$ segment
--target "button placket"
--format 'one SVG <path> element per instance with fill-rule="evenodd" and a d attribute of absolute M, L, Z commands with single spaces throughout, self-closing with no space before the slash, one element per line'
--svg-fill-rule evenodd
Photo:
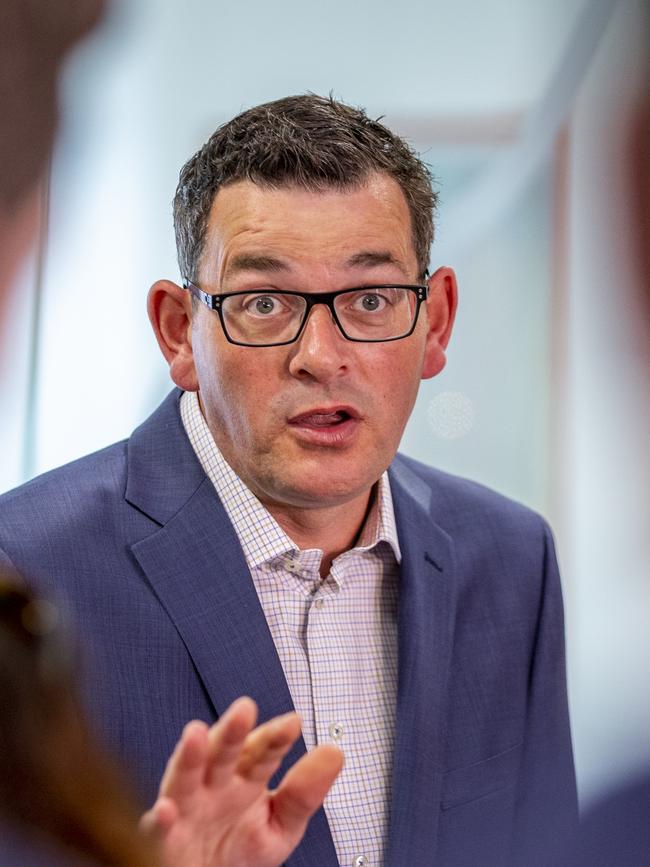
<path fill-rule="evenodd" d="M 309 663 L 312 676 L 312 690 L 317 743 L 333 743 L 342 748 L 343 726 L 335 716 L 339 702 L 336 697 L 340 690 L 340 676 L 337 663 L 336 642 L 331 639 L 336 633 L 334 626 L 338 600 L 332 593 L 332 585 L 327 582 L 323 582 L 315 588 L 316 596 L 312 600 L 308 615 L 306 640 Z"/>

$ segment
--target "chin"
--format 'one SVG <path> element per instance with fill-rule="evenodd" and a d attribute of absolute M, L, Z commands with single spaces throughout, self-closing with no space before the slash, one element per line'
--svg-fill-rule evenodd
<path fill-rule="evenodd" d="M 275 489 L 284 502 L 303 508 L 312 508 L 336 506 L 353 500 L 367 493 L 377 479 L 364 478 L 352 478 L 348 475 L 340 474 L 327 478 L 322 472 L 310 478 L 305 475 L 291 479 L 277 480 Z"/>

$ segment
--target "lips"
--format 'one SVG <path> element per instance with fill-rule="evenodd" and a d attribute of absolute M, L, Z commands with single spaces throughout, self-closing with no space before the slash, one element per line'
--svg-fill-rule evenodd
<path fill-rule="evenodd" d="M 346 449 L 352 447 L 358 439 L 361 422 L 361 418 L 358 412 L 352 407 L 339 405 L 330 407 L 317 407 L 298 414 L 288 420 L 289 427 L 298 441 L 306 448 Z"/>
<path fill-rule="evenodd" d="M 295 416 L 288 420 L 291 425 L 321 428 L 336 426 L 349 420 L 358 418 L 358 414 L 349 407 L 336 407 L 334 408 L 317 408 Z"/>

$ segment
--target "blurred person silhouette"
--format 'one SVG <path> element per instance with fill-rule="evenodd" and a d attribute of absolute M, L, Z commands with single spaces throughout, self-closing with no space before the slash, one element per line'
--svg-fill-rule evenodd
<path fill-rule="evenodd" d="M 232 864 L 278 865 L 299 841 L 310 815 L 319 807 L 342 763 L 341 751 L 332 746 L 321 747 L 296 765 L 272 795 L 266 786 L 272 773 L 300 733 L 300 721 L 293 713 L 255 728 L 257 708 L 249 698 L 236 702 L 211 729 L 199 722 L 189 723 L 169 761 L 154 805 L 140 821 L 148 842 L 136 832 L 138 810 L 121 773 L 102 752 L 83 717 L 74 691 L 74 672 L 68 667 L 66 642 L 46 616 L 56 611 L 49 602 L 31 596 L 6 572 L 0 581 L 0 860 L 3 865 L 55 864 L 74 855 L 93 862 L 121 866 L 168 863 L 180 867 Z M 0 8 L 0 114 L 4 131 L 0 141 L 0 335 L 8 293 L 18 268 L 37 234 L 41 188 L 57 126 L 57 79 L 67 53 L 102 16 L 103 0 L 4 0 Z M 263 858 L 249 860 L 249 841 L 264 842 Z"/>
<path fill-rule="evenodd" d="M 3 701 L 0 722 L 0 865 L 18 865 L 28 858 L 37 863 L 66 863 L 70 860 L 123 867 L 151 867 L 158 857 L 154 844 L 135 832 L 138 820 L 135 798 L 129 795 L 129 786 L 110 760 L 101 753 L 85 721 L 76 696 L 73 649 L 59 622 L 58 608 L 31 595 L 14 576 L 4 574 L 0 576 L 0 695 Z"/>
<path fill-rule="evenodd" d="M 582 818 L 578 832 L 560 844 L 553 857 L 543 863 L 557 867 L 648 867 L 650 863 L 650 773 L 647 768 L 645 775 L 639 769 L 625 782 L 602 796 L 589 809 Z"/>
<path fill-rule="evenodd" d="M 70 50 L 100 20 L 105 0 L 4 0 L 0 6 L 0 106 L 2 129 L 0 140 L 0 325 L 9 289 L 18 267 L 33 241 L 38 227 L 40 193 L 58 123 L 58 78 L 62 65 Z"/>
<path fill-rule="evenodd" d="M 106 863 L 144 865 L 150 862 L 148 846 L 130 831 L 137 817 L 109 763 L 105 763 L 92 746 L 70 692 L 71 678 L 61 658 L 61 642 L 53 640 L 37 601 L 25 593 L 8 573 L 0 576 L 0 778 L 0 864 L 56 864 L 56 850 L 106 859 Z M 57 81 L 61 65 L 71 47 L 98 21 L 102 12 L 103 0 L 54 3 L 6 0 L 0 6 L 0 110 L 3 133 L 0 139 L 0 336 L 11 282 L 37 231 L 41 186 L 57 125 Z"/>

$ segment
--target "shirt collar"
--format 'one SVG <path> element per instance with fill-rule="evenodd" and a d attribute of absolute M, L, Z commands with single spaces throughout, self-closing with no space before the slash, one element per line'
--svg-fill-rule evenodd
<path fill-rule="evenodd" d="M 226 461 L 215 442 L 201 411 L 197 394 L 193 392 L 186 392 L 181 396 L 180 407 L 181 417 L 186 433 L 198 459 L 220 498 L 237 534 L 249 568 L 258 567 L 288 553 L 298 551 L 297 546 L 283 530 L 269 512 L 248 488 Z M 401 557 L 389 480 L 385 471 L 377 482 L 373 503 L 355 546 L 354 551 L 369 551 L 384 541 L 391 547 L 397 563 L 401 563 Z"/>

